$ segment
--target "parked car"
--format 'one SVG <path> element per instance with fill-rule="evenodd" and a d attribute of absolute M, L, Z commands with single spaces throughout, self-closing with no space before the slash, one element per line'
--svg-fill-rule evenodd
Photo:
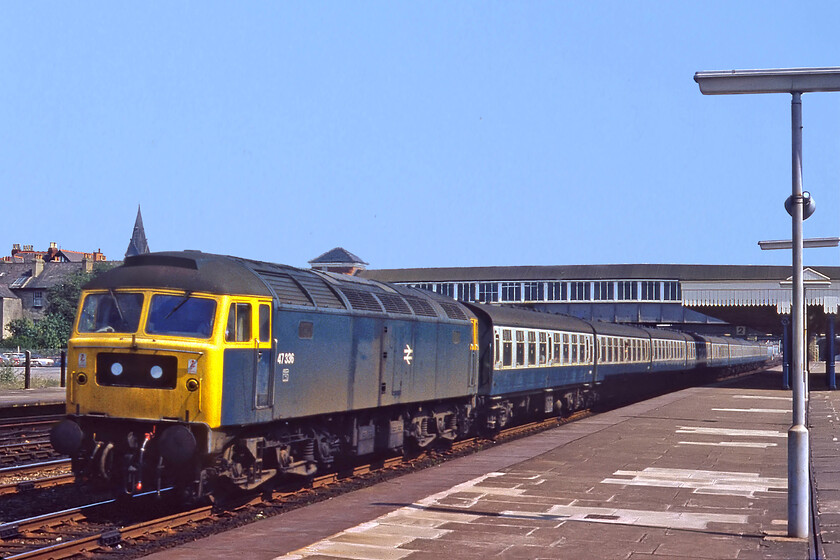
<path fill-rule="evenodd" d="M 6 365 L 10 365 L 12 364 L 11 359 L 6 356 L 6 354 L 0 354 L 0 366 Z"/>
<path fill-rule="evenodd" d="M 41 357 L 31 357 L 31 365 L 35 367 L 51 367 L 55 365 L 55 360 L 51 358 Z"/>
<path fill-rule="evenodd" d="M 25 353 L 15 353 L 13 352 L 5 354 L 6 358 L 10 361 L 11 365 L 25 365 Z"/>

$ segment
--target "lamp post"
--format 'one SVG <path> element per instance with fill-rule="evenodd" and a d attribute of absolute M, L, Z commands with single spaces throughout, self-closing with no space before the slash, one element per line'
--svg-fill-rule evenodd
<path fill-rule="evenodd" d="M 804 200 L 802 186 L 802 126 L 801 97 L 803 93 L 840 91 L 840 67 L 826 68 L 807 68 L 697 72 L 694 77 L 702 93 L 707 95 L 733 94 L 786 93 L 791 94 L 792 166 L 792 192 L 790 200 L 790 208 L 792 219 L 792 315 L 793 361 L 792 365 L 793 411 L 792 424 L 788 432 L 788 536 L 798 538 L 807 538 L 810 529 L 809 506 L 809 435 L 805 420 L 805 383 L 803 362 L 804 326 L 803 299 L 804 292 L 802 259 L 803 239 L 802 229 Z"/>

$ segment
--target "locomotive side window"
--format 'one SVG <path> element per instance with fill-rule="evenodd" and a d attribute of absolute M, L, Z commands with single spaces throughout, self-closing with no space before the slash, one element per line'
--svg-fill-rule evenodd
<path fill-rule="evenodd" d="M 271 313 L 270 306 L 263 304 L 259 306 L 259 336 L 261 342 L 270 342 L 271 326 Z"/>
<path fill-rule="evenodd" d="M 299 324 L 299 339 L 312 339 L 314 334 L 314 324 L 309 321 L 301 321 Z"/>
<path fill-rule="evenodd" d="M 250 341 L 251 335 L 251 305 L 247 303 L 232 303 L 229 310 L 228 320 L 225 337 L 226 341 L 231 342 L 246 342 Z"/>
<path fill-rule="evenodd" d="M 120 293 L 110 290 L 106 293 L 90 294 L 85 297 L 78 324 L 78 331 L 82 333 L 110 333 L 114 332 L 127 333 L 133 333 L 137 331 L 139 323 L 141 309 L 143 305 L 143 295 L 138 293 Z"/>
<path fill-rule="evenodd" d="M 508 328 L 503 331 L 503 367 L 508 367 L 512 366 L 512 337 L 511 332 Z"/>

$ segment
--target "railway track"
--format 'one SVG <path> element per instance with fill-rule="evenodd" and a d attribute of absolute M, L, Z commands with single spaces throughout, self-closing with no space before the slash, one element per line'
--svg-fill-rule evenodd
<path fill-rule="evenodd" d="M 473 438 L 456 442 L 444 451 L 423 452 L 411 458 L 393 457 L 316 477 L 305 487 L 286 487 L 250 497 L 243 502 L 225 509 L 209 505 L 183 511 L 166 511 L 158 515 L 160 507 L 151 504 L 147 518 L 126 522 L 121 516 L 128 509 L 135 513 L 144 509 L 133 505 L 135 500 L 152 498 L 156 493 L 151 492 L 133 499 L 129 509 L 113 500 L 104 501 L 10 522 L 0 525 L 0 557 L 5 560 L 58 559 L 109 551 L 114 547 L 139 540 L 153 540 L 157 534 L 168 534 L 184 526 L 220 522 L 234 515 L 256 518 L 266 516 L 265 511 L 279 512 L 322 499 L 358 486 L 359 480 L 371 476 L 375 484 L 390 470 L 395 476 L 411 469 L 422 468 L 424 462 L 456 457 L 505 441 L 524 436 L 579 419 L 590 414 L 586 411 L 564 419 L 553 418 L 503 430 L 493 438 Z"/>
<path fill-rule="evenodd" d="M 43 462 L 0 468 L 0 496 L 10 494 L 29 491 L 36 489 L 53 487 L 74 482 L 74 476 L 70 470 L 70 459 L 63 458 Z M 49 476 L 37 476 L 45 472 L 49 472 Z"/>
<path fill-rule="evenodd" d="M 6 467 L 30 462 L 43 461 L 62 456 L 55 452 L 50 443 L 49 432 L 51 428 L 62 416 L 57 414 L 40 416 L 16 418 L 6 418 L 0 419 L 0 467 Z"/>

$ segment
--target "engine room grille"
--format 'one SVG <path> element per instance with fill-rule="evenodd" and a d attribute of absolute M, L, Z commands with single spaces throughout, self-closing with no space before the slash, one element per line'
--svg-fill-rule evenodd
<path fill-rule="evenodd" d="M 266 270 L 257 270 L 267 284 L 273 289 L 277 296 L 278 300 L 282 303 L 312 307 L 313 303 L 309 298 L 299 287 L 289 275 Z"/>
<path fill-rule="evenodd" d="M 383 312 L 383 308 L 377 299 L 371 293 L 347 288 L 341 288 L 340 290 L 347 298 L 350 304 L 353 309 L 379 312 Z"/>
<path fill-rule="evenodd" d="M 416 315 L 430 317 L 438 317 L 437 313 L 431 305 L 426 301 L 420 298 L 406 295 L 404 299 L 410 306 Z"/>
<path fill-rule="evenodd" d="M 335 308 L 344 309 L 345 305 L 323 280 L 309 275 L 299 274 L 295 274 L 294 277 L 306 290 L 314 299 L 317 306 L 324 308 Z"/>
<path fill-rule="evenodd" d="M 461 320 L 466 320 L 467 316 L 460 307 L 456 304 L 447 303 L 443 302 L 438 302 L 444 310 L 448 317 L 452 319 Z"/>
<path fill-rule="evenodd" d="M 403 298 L 397 295 L 384 293 L 379 293 L 375 295 L 381 302 L 387 312 L 392 313 L 411 315 L 413 313 Z"/>

